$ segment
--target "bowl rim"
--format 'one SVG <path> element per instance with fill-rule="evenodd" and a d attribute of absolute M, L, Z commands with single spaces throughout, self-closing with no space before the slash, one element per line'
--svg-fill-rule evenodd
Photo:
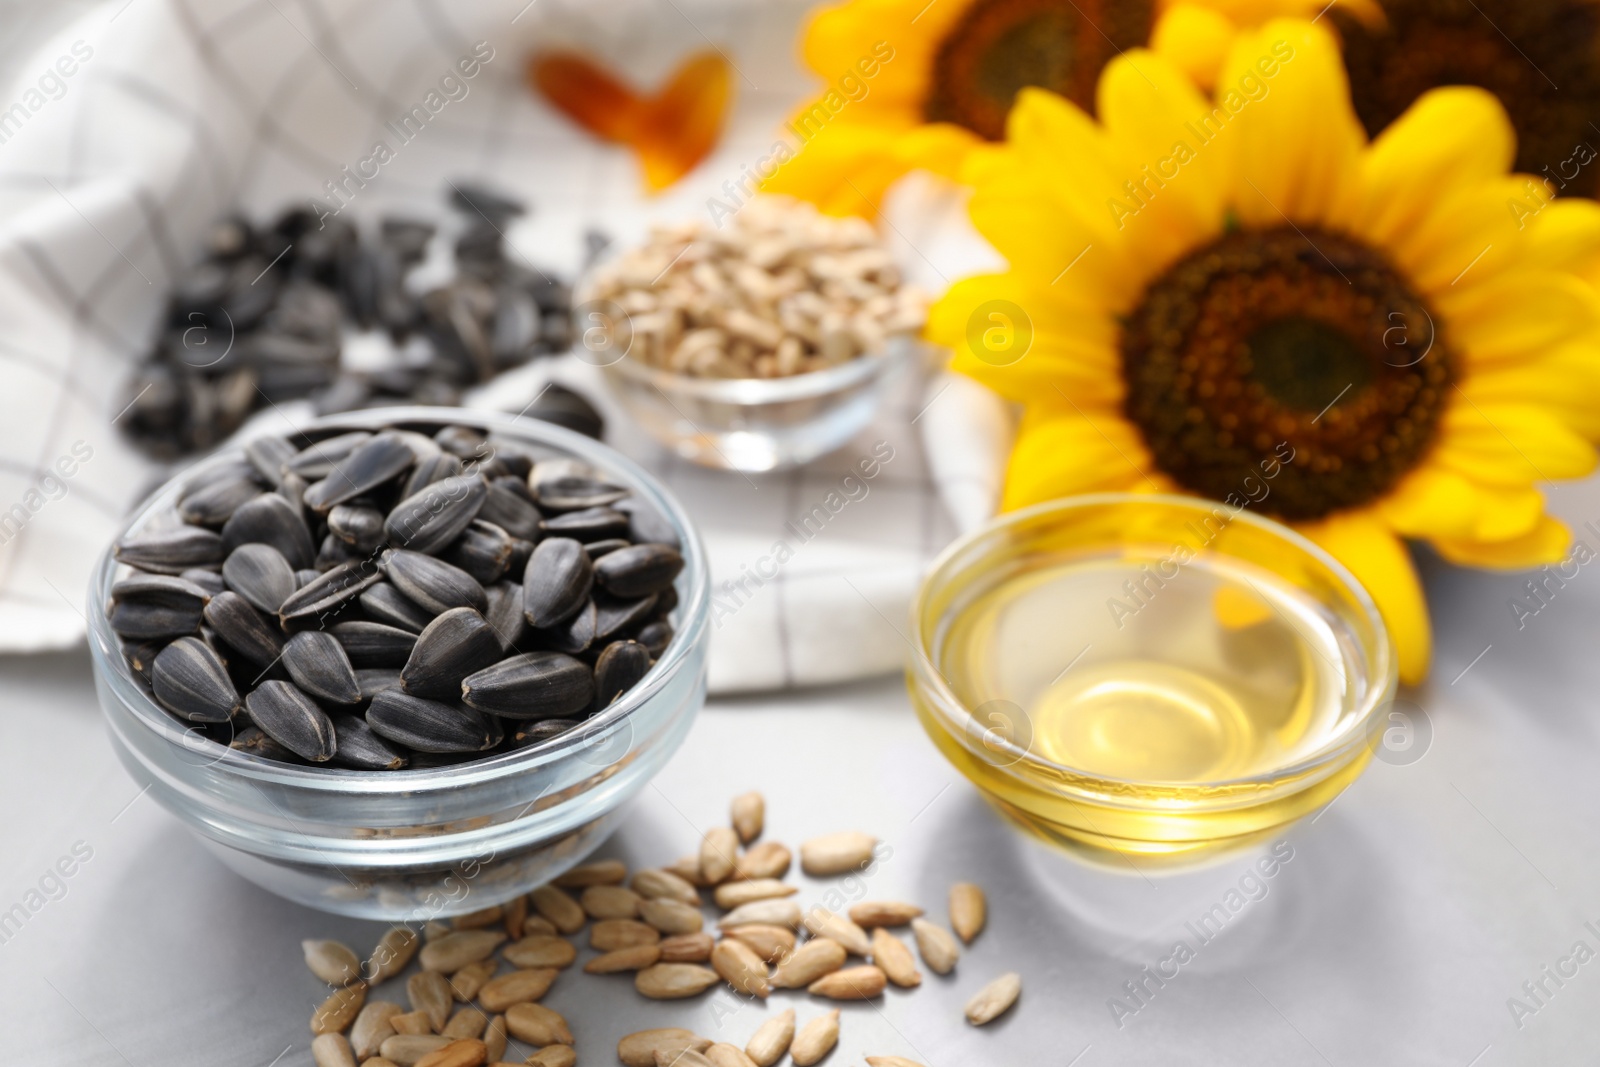
<path fill-rule="evenodd" d="M 584 722 L 581 727 L 546 741 L 486 758 L 447 766 L 389 771 L 366 771 L 334 766 L 306 767 L 278 762 L 204 739 L 220 751 L 207 765 L 260 783 L 334 794 L 413 794 L 441 789 L 456 790 L 515 775 L 559 760 L 629 719 L 663 689 L 682 666 L 692 646 L 702 640 L 709 620 L 710 588 L 709 562 L 700 535 L 681 503 L 644 467 L 605 443 L 561 426 L 525 416 L 453 407 L 394 406 L 359 410 L 317 418 L 282 434 L 291 439 L 315 431 L 426 423 L 473 426 L 492 434 L 498 429 L 514 440 L 551 447 L 573 457 L 627 475 L 672 526 L 680 541 L 688 595 L 679 601 L 679 619 L 672 640 L 645 677 L 615 703 Z M 96 565 L 89 586 L 87 612 L 93 670 L 102 674 L 143 727 L 174 745 L 185 744 L 173 734 L 189 735 L 191 729 L 158 705 L 134 675 L 121 649 L 121 639 L 111 628 L 106 607 L 121 564 L 114 558 L 113 547 L 132 529 L 174 504 L 180 487 L 197 472 L 236 459 L 245 443 L 276 431 L 265 430 L 249 437 L 238 437 L 170 476 L 122 520 Z"/>
<path fill-rule="evenodd" d="M 1366 748 L 1371 744 L 1370 723 L 1380 708 L 1392 699 L 1397 682 L 1397 661 L 1391 637 L 1372 596 L 1353 574 L 1327 551 L 1283 523 L 1240 507 L 1234 509 L 1229 522 L 1243 521 L 1287 543 L 1328 569 L 1365 615 L 1374 632 L 1373 681 L 1344 732 L 1297 761 L 1249 776 L 1190 782 L 1170 782 L 1123 778 L 1048 760 L 1005 739 L 1001 742 L 1018 755 L 1007 767 L 1026 762 L 1042 768 L 1062 782 L 1059 792 L 1070 792 L 1092 782 L 1113 787 L 1129 786 L 1185 796 L 1281 785 L 1284 780 L 1298 781 L 1320 768 L 1333 769 L 1352 747 Z M 924 620 L 927 599 L 944 571 L 978 540 L 1045 516 L 1114 505 L 1148 504 L 1210 513 L 1229 503 L 1177 493 L 1100 492 L 1064 497 L 998 515 L 952 542 L 929 566 L 910 604 L 913 655 L 912 672 L 916 683 L 932 690 L 937 704 L 960 710 L 970 716 L 973 710 L 955 692 L 931 656 Z M 1124 805 L 1140 806 L 1124 794 L 1115 798 Z M 943 714 L 934 715 L 945 728 L 950 725 Z M 1261 803 L 1271 799 L 1271 795 L 1259 795 Z M 964 731 L 950 730 L 953 737 Z"/>
<path fill-rule="evenodd" d="M 828 368 L 777 378 L 703 378 L 682 374 L 644 363 L 626 356 L 612 363 L 601 365 L 604 371 L 653 387 L 663 394 L 685 396 L 700 400 L 747 406 L 776 404 L 819 397 L 841 392 L 902 365 L 922 347 L 916 335 L 898 334 L 886 338 L 882 347 Z"/>

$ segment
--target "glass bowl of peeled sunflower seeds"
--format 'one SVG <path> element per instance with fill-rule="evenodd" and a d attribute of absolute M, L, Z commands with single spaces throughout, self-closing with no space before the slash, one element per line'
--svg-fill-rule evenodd
<path fill-rule="evenodd" d="M 314 908 L 365 918 L 408 921 L 462 913 L 514 898 L 582 860 L 613 830 L 621 808 L 676 751 L 704 699 L 709 587 L 704 552 L 683 508 L 644 470 L 596 440 L 537 420 L 438 408 L 391 408 L 332 417 L 287 436 L 262 436 L 208 458 L 159 489 L 126 523 L 93 576 L 88 621 L 96 681 L 114 747 L 130 774 L 232 869 L 273 892 Z"/>
<path fill-rule="evenodd" d="M 843 446 L 870 423 L 898 375 L 915 369 L 926 350 L 918 340 L 927 312 L 926 294 L 905 282 L 889 251 L 866 219 L 824 217 L 812 205 L 761 195 L 715 225 L 698 221 L 655 227 L 643 243 L 607 257 L 579 284 L 574 307 L 574 351 L 580 359 L 602 367 L 610 389 L 632 418 L 668 449 L 704 466 L 753 472 L 795 467 Z"/>

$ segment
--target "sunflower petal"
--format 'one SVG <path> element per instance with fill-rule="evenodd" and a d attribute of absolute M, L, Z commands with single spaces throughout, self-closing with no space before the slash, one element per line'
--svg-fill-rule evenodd
<path fill-rule="evenodd" d="M 1162 15 L 1153 28 L 1150 43 L 1152 49 L 1202 88 L 1209 90 L 1215 83 L 1217 72 L 1222 66 L 1238 29 L 1234 22 L 1223 13 L 1203 4 L 1181 2 L 1173 5 Z"/>
<path fill-rule="evenodd" d="M 1528 268 L 1508 273 L 1476 285 L 1435 297 L 1435 307 L 1445 318 L 1451 340 L 1473 367 L 1505 361 L 1523 361 L 1536 357 L 1572 339 L 1592 334 L 1600 324 L 1600 302 L 1593 287 L 1566 273 Z"/>
<path fill-rule="evenodd" d="M 1435 461 L 1472 479 L 1493 486 L 1525 486 L 1538 481 L 1581 477 L 1591 472 L 1596 464 L 1595 448 L 1548 411 L 1532 405 L 1473 403 L 1464 401 L 1450 405 L 1442 420 L 1443 432 L 1433 454 Z"/>
<path fill-rule="evenodd" d="M 1499 541 L 1460 541 L 1436 538 L 1432 543 L 1444 558 L 1459 565 L 1510 570 L 1530 568 L 1561 561 L 1566 555 L 1572 540 L 1571 531 L 1562 523 L 1548 516 L 1543 516 L 1533 530 L 1520 537 Z"/>
<path fill-rule="evenodd" d="M 1419 684 L 1426 676 L 1431 655 L 1431 627 L 1422 588 L 1406 547 L 1374 513 L 1357 511 L 1338 514 L 1314 523 L 1297 525 L 1297 529 L 1349 569 L 1373 598 L 1386 625 L 1397 654 L 1400 680 L 1407 684 Z"/>
<path fill-rule="evenodd" d="M 841 120 L 819 130 L 792 158 L 785 159 L 762 184 L 762 191 L 810 201 L 830 215 L 875 215 L 888 188 L 911 168 L 895 149 L 905 130 Z"/>
<path fill-rule="evenodd" d="M 1024 418 L 1011 459 L 1002 504 L 1004 511 L 1085 492 L 1151 488 L 1149 456 L 1133 428 L 1124 420 L 1114 417 L 1083 417 L 1077 413 L 1063 414 L 1030 412 Z"/>

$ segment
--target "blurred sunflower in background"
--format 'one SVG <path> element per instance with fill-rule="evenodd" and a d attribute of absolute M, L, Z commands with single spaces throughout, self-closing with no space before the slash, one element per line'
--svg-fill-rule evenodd
<path fill-rule="evenodd" d="M 1372 593 L 1394 636 L 1405 682 L 1425 676 L 1432 643 L 1425 601 L 1403 539 L 1424 539 L 1457 564 L 1515 568 L 1555 562 L 1568 550 L 1569 531 L 1546 513 L 1538 482 L 1588 474 L 1597 458 L 1587 439 L 1600 425 L 1600 300 L 1578 273 L 1600 245 L 1600 205 L 1584 200 L 1556 200 L 1528 219 L 1506 209 L 1528 178 L 1511 172 L 1516 140 L 1503 107 L 1481 88 L 1429 91 L 1370 143 L 1353 108 L 1337 41 L 1321 23 L 1282 19 L 1237 36 L 1217 75 L 1214 103 L 1173 63 L 1141 49 L 1110 61 L 1097 86 L 1096 118 L 1055 94 L 1026 89 L 1009 119 L 1003 166 L 986 168 L 969 205 L 974 225 L 1009 262 L 1009 272 L 959 281 L 934 309 L 928 334 L 956 351 L 953 365 L 1024 409 L 1003 502 L 1008 509 L 1091 490 L 1152 489 L 1227 499 L 1265 459 L 1285 460 L 1258 509 L 1288 522 L 1344 562 Z"/>
<path fill-rule="evenodd" d="M 809 200 L 830 214 L 875 214 L 888 187 L 910 170 L 923 169 L 961 181 L 969 159 L 1004 139 L 1006 118 L 1020 89 L 1044 88 L 1092 111 L 1096 82 L 1109 59 L 1147 43 L 1206 86 L 1238 30 L 1280 15 L 1313 16 L 1330 7 L 1349 12 L 1353 24 L 1379 21 L 1375 0 L 1090 0 L 847 0 L 816 11 L 802 35 L 802 60 L 827 83 L 823 93 L 795 111 L 788 128 L 802 142 L 799 151 L 762 184 L 766 191 Z"/>
<path fill-rule="evenodd" d="M 1329 14 L 1342 36 L 1355 109 L 1368 133 L 1374 135 L 1395 120 L 1415 99 L 1430 88 L 1449 85 L 1476 85 L 1495 94 L 1505 107 L 1518 137 L 1517 170 L 1544 177 L 1559 195 L 1593 195 L 1600 190 L 1600 129 L 1594 124 L 1600 121 L 1600 0 L 1383 0 L 1384 20 L 1363 22 L 1337 10 Z"/>

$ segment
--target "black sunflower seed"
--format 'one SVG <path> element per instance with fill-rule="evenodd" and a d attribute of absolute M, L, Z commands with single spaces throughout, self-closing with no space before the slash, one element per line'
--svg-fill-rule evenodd
<path fill-rule="evenodd" d="M 268 544 L 275 548 L 296 568 L 309 567 L 313 560 L 315 552 L 313 539 L 300 510 L 278 493 L 265 493 L 241 505 L 222 528 L 223 548 L 229 553 L 244 544 L 259 543 Z"/>
<path fill-rule="evenodd" d="M 407 598 L 388 582 L 380 582 L 361 594 L 360 599 L 361 607 L 376 621 L 419 634 L 432 620 L 434 616 Z"/>
<path fill-rule="evenodd" d="M 627 598 L 641 597 L 660 592 L 671 584 L 683 568 L 684 560 L 680 553 L 668 544 L 637 544 L 608 553 L 595 563 L 595 581 L 600 586 L 618 597 Z"/>
<path fill-rule="evenodd" d="M 540 529 L 545 536 L 574 538 L 582 543 L 626 536 L 629 529 L 629 519 L 625 513 L 610 507 L 594 507 L 575 511 L 567 512 L 541 522 Z"/>
<path fill-rule="evenodd" d="M 466 572 L 437 558 L 414 551 L 398 549 L 384 553 L 382 564 L 385 574 L 400 592 L 426 610 L 435 615 L 456 607 L 469 607 L 481 613 L 487 609 L 487 598 L 484 588 Z"/>
<path fill-rule="evenodd" d="M 130 667 L 146 684 L 151 684 L 151 671 L 154 659 L 165 646 L 165 641 L 144 641 L 137 645 L 125 646 L 125 656 Z"/>
<path fill-rule="evenodd" d="M 623 538 L 611 538 L 587 543 L 584 548 L 591 560 L 596 560 L 615 551 L 629 546 L 630 542 Z"/>
<path fill-rule="evenodd" d="M 418 637 L 416 633 L 379 623 L 356 620 L 336 623 L 329 630 L 342 646 L 353 666 L 359 668 L 379 667 L 398 668 L 406 664 Z"/>
<path fill-rule="evenodd" d="M 281 654 L 285 638 L 281 630 L 236 593 L 226 591 L 211 598 L 203 613 L 204 620 L 227 647 L 258 666 L 265 666 L 276 661 Z"/>
<path fill-rule="evenodd" d="M 201 588 L 209 595 L 215 595 L 225 590 L 226 586 L 219 571 L 203 568 L 191 568 L 182 572 L 179 577 Z"/>
<path fill-rule="evenodd" d="M 492 451 L 487 447 L 487 436 L 480 432 L 460 425 L 452 425 L 443 428 L 434 435 L 434 440 L 444 451 L 455 455 L 463 460 L 481 459 L 490 455 Z"/>
<path fill-rule="evenodd" d="M 398 689 L 386 689 L 374 695 L 365 717 L 368 725 L 383 738 L 419 752 L 438 753 L 461 753 L 482 751 L 491 741 L 495 733 L 486 716 L 472 708 L 457 704 L 448 704 L 407 694 Z"/>
<path fill-rule="evenodd" d="M 636 641 L 625 640 L 611 643 L 599 654 L 594 670 L 596 706 L 603 709 L 609 706 L 617 697 L 637 684 L 649 671 L 651 664 L 651 654 L 644 645 Z"/>
<path fill-rule="evenodd" d="M 114 583 L 111 592 L 112 600 L 119 603 L 134 603 L 193 611 L 197 616 L 211 595 L 204 587 L 185 577 L 149 574 L 135 574 Z"/>
<path fill-rule="evenodd" d="M 276 490 L 276 495 L 282 496 L 294 509 L 297 515 L 304 513 L 304 495 L 309 486 L 308 480 L 294 472 L 286 470 Z"/>
<path fill-rule="evenodd" d="M 658 593 L 635 599 L 622 599 L 597 590 L 594 597 L 596 614 L 594 639 L 603 641 L 624 630 L 641 623 L 652 615 L 658 603 Z"/>
<path fill-rule="evenodd" d="M 364 719 L 354 715 L 343 714 L 332 717 L 337 743 L 334 761 L 342 765 L 364 770 L 402 770 L 408 763 L 407 757 L 375 732 Z"/>
<path fill-rule="evenodd" d="M 547 720 L 520 723 L 511 736 L 511 744 L 518 749 L 542 743 L 564 734 L 581 724 L 576 720 L 568 719 L 549 719 Z"/>
<path fill-rule="evenodd" d="M 401 674 L 401 688 L 413 695 L 450 700 L 460 698 L 462 679 L 494 663 L 503 653 L 499 639 L 481 615 L 469 608 L 457 608 L 442 613 L 419 635 Z"/>
<path fill-rule="evenodd" d="M 511 719 L 561 718 L 586 709 L 594 695 L 594 676 L 588 666 L 568 654 L 540 651 L 511 657 L 468 676 L 461 684 L 463 702 L 480 710 Z"/>
<path fill-rule="evenodd" d="M 187 608 L 135 601 L 118 603 L 113 606 L 109 616 L 109 622 L 114 632 L 124 638 L 134 640 L 158 640 L 194 634 L 200 625 L 200 614 Z"/>
<path fill-rule="evenodd" d="M 148 572 L 176 575 L 191 567 L 221 564 L 225 554 L 222 539 L 216 532 L 199 527 L 186 525 L 179 528 L 143 534 L 117 542 L 113 553 L 118 561 Z"/>
<path fill-rule="evenodd" d="M 296 755 L 273 739 L 258 727 L 252 726 L 241 731 L 228 745 L 232 749 L 281 762 L 300 762 Z"/>
<path fill-rule="evenodd" d="M 295 754 L 314 763 L 326 762 L 336 754 L 337 739 L 332 720 L 312 699 L 290 682 L 267 680 L 246 697 L 245 705 L 252 721 L 271 738 Z"/>
<path fill-rule="evenodd" d="M 330 533 L 324 538 L 314 561 L 314 567 L 319 570 L 326 570 L 341 564 L 367 559 L 369 554 L 359 551 Z"/>
<path fill-rule="evenodd" d="M 481 509 L 488 493 L 488 486 L 480 476 L 469 474 L 447 478 L 429 485 L 398 503 L 386 518 L 385 533 L 392 544 L 423 553 L 438 551 L 461 534 Z"/>
<path fill-rule="evenodd" d="M 298 475 L 309 482 L 325 478 L 337 464 L 373 435 L 368 431 L 352 431 L 312 443 L 284 462 L 284 469 Z"/>
<path fill-rule="evenodd" d="M 272 546 L 264 543 L 250 543 L 242 545 L 231 553 L 223 564 L 222 576 L 228 587 L 263 612 L 275 613 L 298 588 L 298 582 L 293 568 L 285 557 Z"/>
<path fill-rule="evenodd" d="M 219 527 L 224 525 L 240 506 L 263 493 L 263 489 L 254 479 L 252 470 L 251 476 L 239 475 L 224 481 L 214 483 L 184 496 L 177 509 L 185 522 L 200 526 Z"/>
<path fill-rule="evenodd" d="M 300 588 L 283 602 L 278 611 L 281 623 L 307 620 L 326 615 L 340 609 L 366 589 L 377 583 L 382 576 L 377 566 L 366 560 L 355 560 L 336 566 Z"/>
<path fill-rule="evenodd" d="M 428 486 L 451 477 L 461 476 L 464 469 L 461 460 L 453 455 L 441 451 L 427 458 L 419 458 L 402 491 L 402 497 L 409 497 L 413 496 Z"/>
<path fill-rule="evenodd" d="M 384 515 L 374 508 L 345 504 L 333 506 L 328 515 L 327 522 L 330 534 L 359 553 L 370 553 L 382 544 L 384 533 Z"/>
<path fill-rule="evenodd" d="M 478 517 L 498 525 L 513 536 L 523 540 L 536 541 L 541 537 L 542 514 L 532 501 L 525 496 L 526 490 L 518 492 L 523 483 L 515 478 L 500 478 L 490 483 L 484 502 Z"/>
<path fill-rule="evenodd" d="M 658 659 L 664 652 L 675 633 L 671 623 L 665 620 L 657 620 L 647 624 L 639 630 L 636 639 L 645 646 L 652 656 Z"/>
<path fill-rule="evenodd" d="M 608 483 L 582 471 L 568 460 L 546 460 L 537 464 L 529 476 L 528 483 L 535 501 L 547 512 L 568 512 L 615 504 L 630 495 L 628 489 Z"/>
<path fill-rule="evenodd" d="M 529 624 L 536 628 L 552 627 L 572 617 L 585 603 L 593 583 L 593 566 L 580 541 L 554 536 L 537 544 L 529 559 L 523 575 L 523 609 Z"/>
<path fill-rule="evenodd" d="M 535 646 L 575 655 L 587 651 L 597 638 L 599 622 L 595 601 L 591 598 L 583 603 L 578 611 L 569 619 L 553 627 L 537 631 L 534 636 Z"/>
<path fill-rule="evenodd" d="M 212 648 L 196 637 L 179 637 L 156 655 L 151 668 L 152 690 L 156 699 L 165 707 L 187 721 L 220 723 L 228 721 L 241 707 L 240 697 L 222 660 Z"/>
<path fill-rule="evenodd" d="M 487 588 L 488 608 L 483 616 L 500 641 L 503 650 L 508 651 L 519 645 L 525 632 L 526 622 L 523 612 L 523 594 L 521 586 L 512 582 L 504 581 Z"/>
<path fill-rule="evenodd" d="M 307 490 L 305 504 L 317 512 L 325 512 L 335 505 L 344 503 L 371 492 L 409 469 L 415 462 L 415 453 L 403 438 L 393 432 L 382 432 L 363 442 L 346 457 L 338 462 L 325 478 Z"/>
<path fill-rule="evenodd" d="M 439 554 L 439 558 L 463 570 L 486 587 L 496 582 L 506 573 L 517 543 L 505 530 L 491 522 L 484 521 L 480 511 L 480 518 L 474 520 L 460 536 Z"/>
<path fill-rule="evenodd" d="M 368 701 L 378 692 L 388 688 L 395 688 L 399 686 L 399 669 L 379 667 L 377 668 L 357 668 L 355 673 L 363 702 Z"/>
<path fill-rule="evenodd" d="M 292 635 L 283 647 L 282 663 L 295 683 L 309 695 L 336 705 L 355 705 L 361 700 L 360 686 L 349 658 L 340 642 L 331 632 L 309 630 Z"/>
<path fill-rule="evenodd" d="M 636 544 L 653 543 L 665 544 L 681 550 L 681 539 L 673 526 L 653 508 L 637 500 L 630 499 L 618 503 L 615 507 L 629 516 L 630 524 L 628 539 Z"/>
<path fill-rule="evenodd" d="M 272 434 L 252 439 L 244 448 L 246 458 L 262 479 L 275 488 L 281 484 L 285 464 L 295 455 L 296 449 L 287 439 Z"/>
<path fill-rule="evenodd" d="M 303 588 L 308 584 L 318 578 L 323 572 L 317 570 L 313 568 L 304 568 L 296 571 L 296 575 L 298 588 Z"/>

